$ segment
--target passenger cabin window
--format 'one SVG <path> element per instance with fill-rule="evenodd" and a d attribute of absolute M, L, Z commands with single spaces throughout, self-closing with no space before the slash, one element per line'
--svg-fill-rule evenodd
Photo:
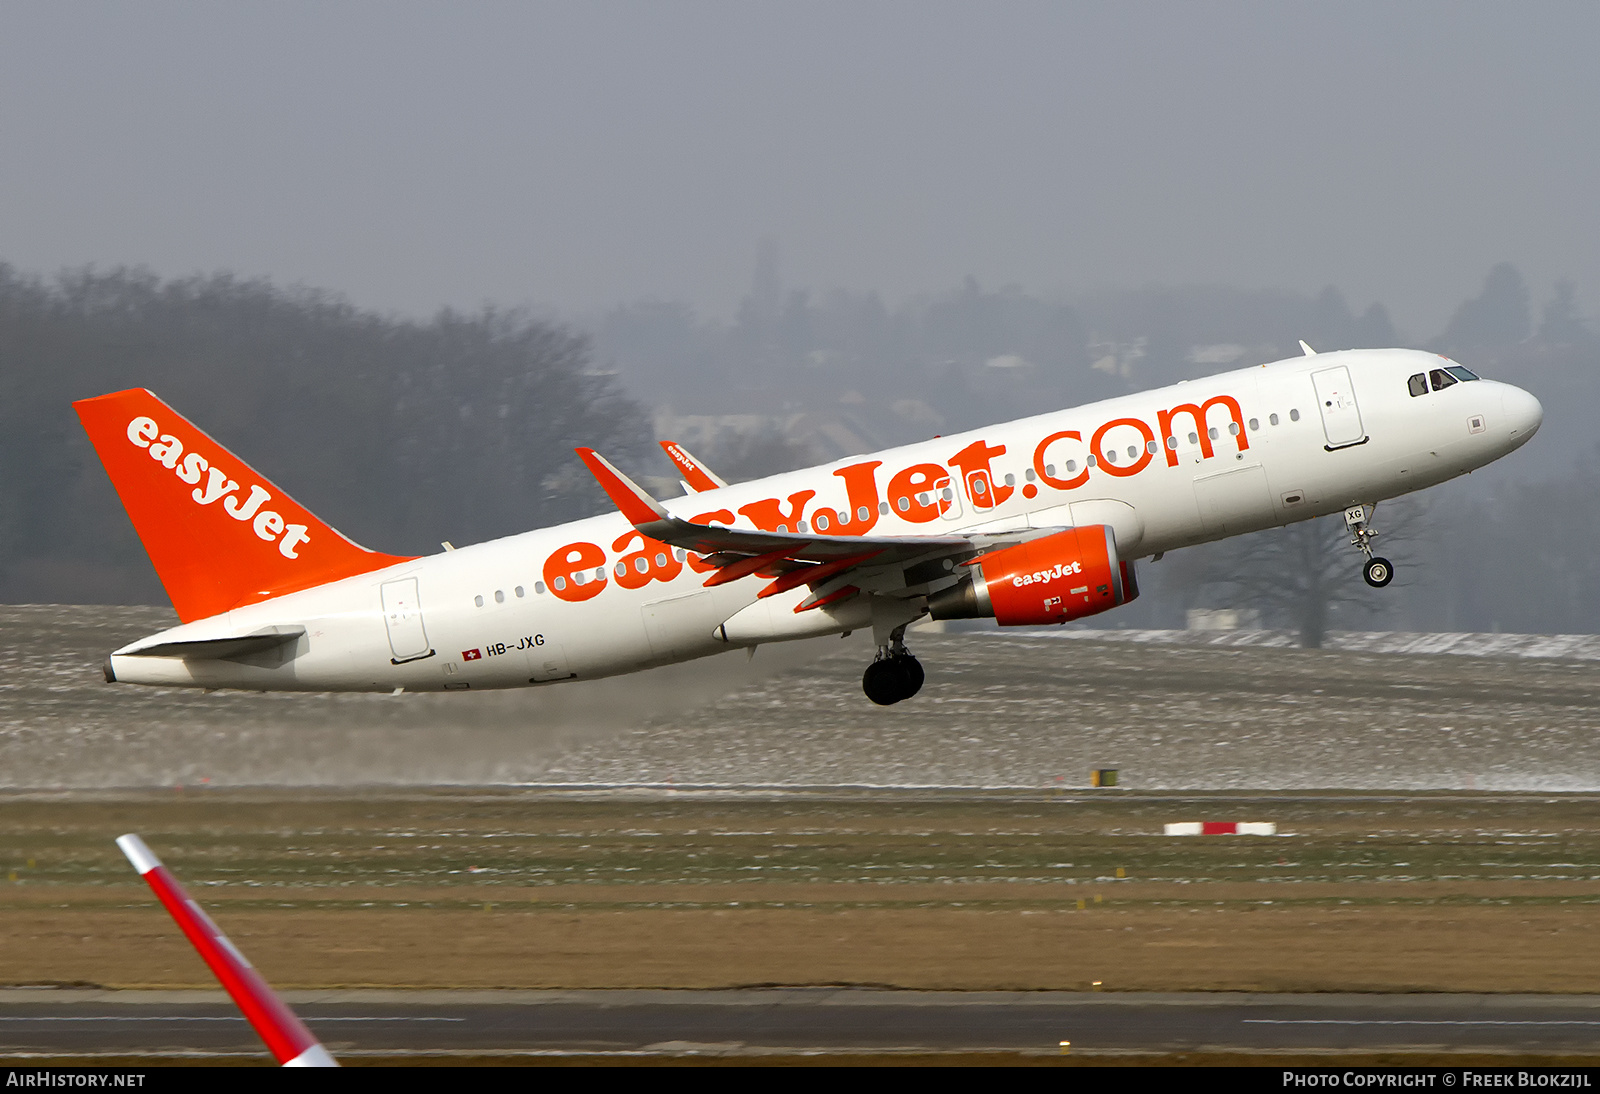
<path fill-rule="evenodd" d="M 1456 378 L 1444 369 L 1435 369 L 1430 371 L 1429 378 L 1432 387 L 1435 392 L 1439 391 L 1458 382 Z"/>
<path fill-rule="evenodd" d="M 1420 373 L 1412 376 L 1408 379 L 1408 388 L 1411 396 L 1416 397 L 1426 394 L 1428 390 L 1426 382 L 1425 374 Z"/>

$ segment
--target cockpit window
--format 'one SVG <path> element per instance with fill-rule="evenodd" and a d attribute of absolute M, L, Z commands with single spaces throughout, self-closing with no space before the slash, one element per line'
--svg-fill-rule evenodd
<path fill-rule="evenodd" d="M 1453 376 L 1445 369 L 1435 369 L 1430 371 L 1429 378 L 1434 391 L 1439 391 L 1458 382 L 1457 378 Z"/>
<path fill-rule="evenodd" d="M 1464 367 L 1456 365 L 1447 367 L 1445 371 L 1459 380 L 1466 381 L 1474 381 L 1480 379 L 1479 377 Z"/>
<path fill-rule="evenodd" d="M 1421 373 L 1410 376 L 1408 383 L 1408 388 L 1411 396 L 1414 397 L 1425 395 L 1428 391 L 1425 375 Z"/>

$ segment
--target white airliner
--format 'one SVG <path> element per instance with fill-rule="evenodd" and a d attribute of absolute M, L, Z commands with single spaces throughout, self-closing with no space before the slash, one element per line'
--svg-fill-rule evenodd
<path fill-rule="evenodd" d="M 110 654 L 106 680 L 152 685 L 261 690 L 436 690 L 507 688 L 613 675 L 769 642 L 872 629 L 878 650 L 862 681 L 873 703 L 892 704 L 916 694 L 925 677 L 902 637 L 914 620 L 993 617 L 1000 626 L 1057 624 L 1107 610 L 1138 596 L 1133 561 L 1195 544 L 1343 511 L 1370 585 L 1388 585 L 1393 567 L 1371 551 L 1375 503 L 1462 475 L 1518 449 L 1541 425 L 1542 406 L 1528 391 L 1488 380 L 1437 354 L 1399 349 L 1311 352 L 1303 356 L 739 484 L 727 485 L 676 444 L 662 443 L 684 477 L 685 496 L 656 501 L 593 450 L 578 451 L 619 511 L 421 558 L 384 555 L 354 545 L 147 391 L 135 388 L 74 404 L 183 623 Z"/>

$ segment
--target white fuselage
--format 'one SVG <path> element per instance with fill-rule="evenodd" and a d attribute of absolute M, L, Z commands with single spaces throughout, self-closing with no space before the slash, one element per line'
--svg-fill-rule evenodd
<path fill-rule="evenodd" d="M 1413 396 L 1407 377 L 1452 364 L 1433 354 L 1401 349 L 1312 354 L 665 501 L 675 517 L 810 534 L 909 536 L 1105 524 L 1113 527 L 1121 557 L 1131 559 L 1377 502 L 1462 475 L 1519 447 L 1537 430 L 1543 412 L 1531 394 L 1487 379 Z M 752 576 L 707 589 L 696 557 L 665 549 L 640 553 L 641 538 L 618 512 L 417 559 L 186 624 L 117 651 L 109 666 L 117 680 L 154 685 L 287 690 L 430 690 L 500 688 L 617 674 L 728 650 L 718 627 L 754 602 L 767 578 Z M 305 628 L 304 636 L 273 650 L 228 660 L 129 654 L 156 643 L 259 633 L 275 627 Z M 802 636 L 794 632 L 748 632 L 733 645 Z M 841 615 L 813 625 L 839 632 L 851 626 Z M 1205 408 L 1203 423 L 1183 407 Z"/>

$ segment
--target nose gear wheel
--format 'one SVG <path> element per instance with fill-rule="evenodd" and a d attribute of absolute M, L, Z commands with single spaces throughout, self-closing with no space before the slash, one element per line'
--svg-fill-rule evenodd
<path fill-rule="evenodd" d="M 1363 578 L 1369 586 L 1376 588 L 1386 587 L 1392 580 L 1394 575 L 1394 565 L 1387 559 L 1373 555 L 1372 541 L 1380 534 L 1371 528 L 1371 521 L 1375 513 L 1376 506 L 1359 505 L 1347 509 L 1344 514 L 1346 525 L 1352 536 L 1350 543 L 1368 557 L 1363 567 Z"/>

